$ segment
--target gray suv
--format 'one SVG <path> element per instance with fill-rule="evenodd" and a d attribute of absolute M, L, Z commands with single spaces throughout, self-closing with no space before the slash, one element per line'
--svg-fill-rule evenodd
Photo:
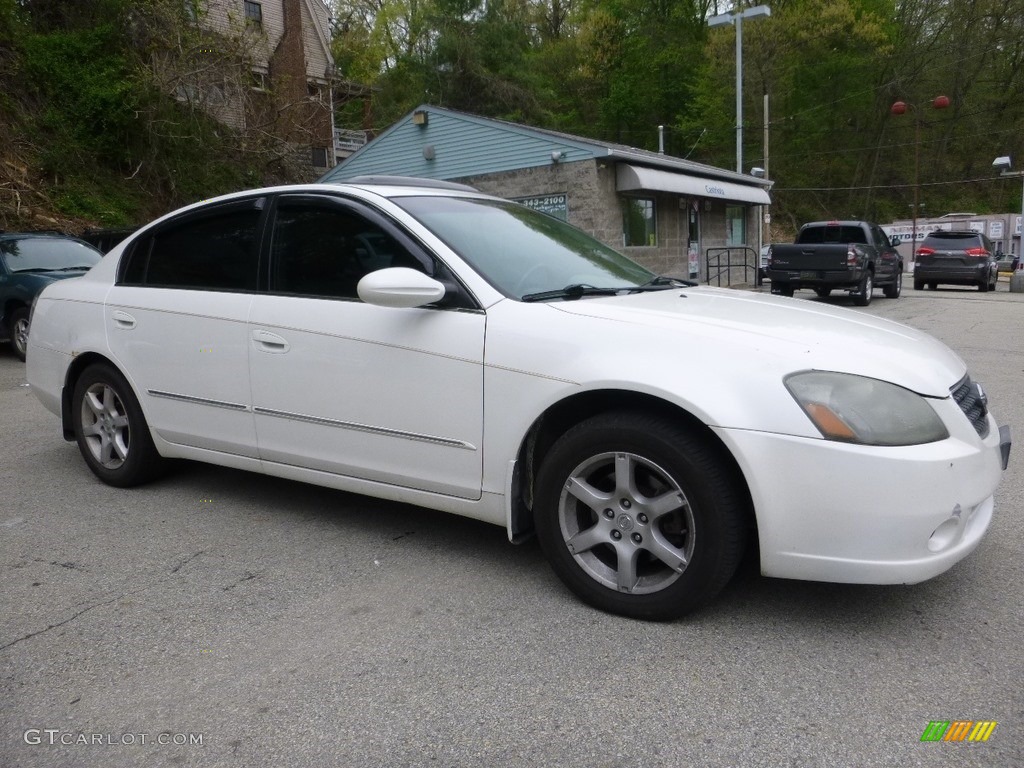
<path fill-rule="evenodd" d="M 995 289 L 998 278 L 998 267 L 992 243 L 984 234 L 972 231 L 940 231 L 930 232 L 916 252 L 914 275 L 914 289 L 921 290 L 927 286 L 934 291 L 939 283 L 959 285 L 975 285 L 982 292 Z"/>

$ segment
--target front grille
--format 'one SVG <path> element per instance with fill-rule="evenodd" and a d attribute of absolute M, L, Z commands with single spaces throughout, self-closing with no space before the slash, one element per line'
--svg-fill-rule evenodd
<path fill-rule="evenodd" d="M 981 437 L 985 438 L 989 432 L 987 400 L 979 386 L 973 383 L 968 374 L 958 384 L 951 388 L 951 395 Z"/>

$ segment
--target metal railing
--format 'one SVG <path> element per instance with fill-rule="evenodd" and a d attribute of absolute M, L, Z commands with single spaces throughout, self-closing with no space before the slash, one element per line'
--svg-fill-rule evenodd
<path fill-rule="evenodd" d="M 722 287 L 724 278 L 726 287 L 731 287 L 735 284 L 740 285 L 761 285 L 760 265 L 757 251 L 753 248 L 746 246 L 732 246 L 707 249 L 705 258 L 706 266 L 706 283 Z"/>

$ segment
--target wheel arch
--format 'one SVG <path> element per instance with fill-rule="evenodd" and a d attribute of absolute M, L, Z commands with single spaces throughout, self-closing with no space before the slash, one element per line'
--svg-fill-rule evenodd
<path fill-rule="evenodd" d="M 62 431 L 64 439 L 68 441 L 75 441 L 72 417 L 72 398 L 77 381 L 83 372 L 91 365 L 97 363 L 106 363 L 124 375 L 120 369 L 109 357 L 97 352 L 86 352 L 76 356 L 68 368 L 61 394 L 61 413 Z M 132 382 L 126 377 L 130 387 Z"/>
<path fill-rule="evenodd" d="M 517 454 L 516 467 L 510 490 L 512 507 L 509 535 L 513 541 L 522 540 L 533 531 L 533 491 L 539 469 L 544 459 L 557 440 L 569 429 L 587 419 L 602 413 L 613 411 L 633 411 L 657 415 L 684 425 L 686 429 L 697 435 L 720 457 L 739 486 L 746 500 L 747 518 L 750 538 L 757 552 L 757 527 L 748 484 L 741 468 L 730 450 L 707 424 L 681 406 L 650 394 L 622 389 L 601 389 L 574 394 L 550 405 L 533 423 L 522 440 Z"/>

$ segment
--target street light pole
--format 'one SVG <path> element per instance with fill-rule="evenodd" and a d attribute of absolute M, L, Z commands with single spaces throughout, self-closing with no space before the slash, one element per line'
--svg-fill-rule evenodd
<path fill-rule="evenodd" d="M 713 28 L 729 24 L 734 24 L 736 29 L 736 173 L 743 173 L 743 156 L 742 152 L 743 134 L 743 111 L 742 88 L 743 77 L 742 42 L 742 23 L 744 18 L 753 18 L 770 16 L 771 12 L 767 5 L 760 5 L 735 12 L 722 14 L 712 17 L 708 21 L 708 27 Z"/>
<path fill-rule="evenodd" d="M 919 109 L 920 105 L 912 104 L 897 100 L 891 107 L 891 114 L 898 116 L 905 114 L 908 109 L 912 109 L 914 113 L 915 136 L 914 145 L 914 157 L 915 161 L 914 170 L 913 195 L 912 226 L 911 260 L 915 260 L 917 244 L 917 223 L 919 204 L 919 173 L 920 135 L 921 122 Z M 948 97 L 940 95 L 928 102 L 934 109 L 944 109 L 948 107 L 950 102 Z"/>

